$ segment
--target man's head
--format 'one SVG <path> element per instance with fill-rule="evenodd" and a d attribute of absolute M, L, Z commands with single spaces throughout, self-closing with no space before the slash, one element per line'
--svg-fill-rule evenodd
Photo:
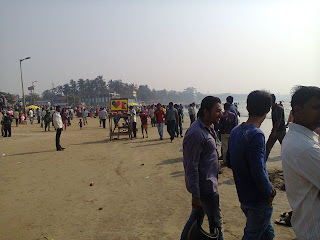
<path fill-rule="evenodd" d="M 221 101 L 219 98 L 211 96 L 207 96 L 202 100 L 200 110 L 199 108 L 198 117 L 199 117 L 205 122 L 209 123 L 210 124 L 218 124 L 222 115 L 222 112 Z"/>
<path fill-rule="evenodd" d="M 275 106 L 276 102 L 276 96 L 273 94 L 271 94 L 272 103 L 272 107 Z"/>
<path fill-rule="evenodd" d="M 227 103 L 224 104 L 224 109 L 225 111 L 229 111 L 231 106 L 231 104 L 227 102 Z"/>
<path fill-rule="evenodd" d="M 270 110 L 271 105 L 271 101 L 272 101 L 270 93 L 267 92 L 262 90 L 257 90 L 250 93 L 247 98 L 247 109 L 249 113 L 249 117 L 265 117 Z"/>
<path fill-rule="evenodd" d="M 292 112 L 295 123 L 302 125 L 313 131 L 315 128 L 320 127 L 320 88 L 313 86 L 298 86 L 294 91 L 291 101 Z"/>
<path fill-rule="evenodd" d="M 233 97 L 232 96 L 228 96 L 226 99 L 227 103 L 228 103 L 232 104 L 233 102 Z"/>
<path fill-rule="evenodd" d="M 130 106 L 129 109 L 132 110 L 133 108 L 133 106 Z"/>
<path fill-rule="evenodd" d="M 157 109 L 161 109 L 161 104 L 159 102 L 157 105 Z"/>
<path fill-rule="evenodd" d="M 169 102 L 169 109 L 173 109 L 173 102 Z"/>
<path fill-rule="evenodd" d="M 59 112 L 61 111 L 61 107 L 59 106 L 60 105 L 56 106 L 56 111 Z"/>

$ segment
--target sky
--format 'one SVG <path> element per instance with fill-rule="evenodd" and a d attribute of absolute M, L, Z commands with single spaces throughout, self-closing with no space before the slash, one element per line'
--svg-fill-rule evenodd
<path fill-rule="evenodd" d="M 141 85 L 147 84 L 150 88 L 182 91 L 188 87 L 194 87 L 202 93 L 248 93 L 253 90 L 264 89 L 277 94 L 289 94 L 292 87 L 296 85 L 320 85 L 320 2 L 315 0 L 291 1 L 275 0 L 258 1 L 236 0 L 223 1 L 209 0 L 113 0 L 93 0 L 89 1 L 77 0 L 36 1 L 0 0 L 0 91 L 22 94 L 19 60 L 28 57 L 32 58 L 22 62 L 25 93 L 34 80 L 35 92 L 40 94 L 51 87 L 67 83 L 72 79 L 93 79 L 101 74 L 106 81 L 120 79 L 125 82 Z"/>

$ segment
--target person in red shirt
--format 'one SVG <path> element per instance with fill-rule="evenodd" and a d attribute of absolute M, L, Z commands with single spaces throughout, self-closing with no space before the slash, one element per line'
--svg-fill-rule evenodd
<path fill-rule="evenodd" d="M 155 111 L 155 120 L 157 125 L 158 131 L 160 138 L 160 140 L 163 140 L 163 126 L 165 114 L 162 108 L 161 109 L 161 104 L 159 103 L 158 102 L 157 107 Z"/>
<path fill-rule="evenodd" d="M 147 124 L 148 117 L 146 113 L 142 112 L 140 113 L 141 125 L 141 126 L 143 138 L 144 138 L 144 129 L 146 133 L 146 138 L 148 138 L 148 131 L 147 133 L 148 126 L 148 122 Z"/>

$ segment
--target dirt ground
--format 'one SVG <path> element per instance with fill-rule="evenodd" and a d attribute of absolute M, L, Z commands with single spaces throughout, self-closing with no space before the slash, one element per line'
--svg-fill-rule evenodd
<path fill-rule="evenodd" d="M 182 138 L 177 138 L 171 144 L 165 129 L 165 139 L 160 142 L 156 128 L 149 127 L 149 138 L 142 139 L 141 132 L 138 132 L 138 139 L 128 140 L 123 137 L 119 140 L 109 141 L 109 131 L 99 127 L 98 119 L 88 119 L 89 123 L 80 132 L 77 118 L 72 121 L 72 125 L 62 132 L 61 145 L 67 149 L 60 152 L 55 151 L 55 133 L 53 127 L 50 132 L 46 132 L 37 124 L 12 126 L 12 138 L 0 138 L 0 178 L 2 183 L 0 189 L 0 240 L 40 240 L 44 239 L 65 240 L 138 240 L 142 239 L 163 240 L 178 239 L 191 211 L 191 197 L 185 187 L 182 159 Z M 225 167 L 219 177 L 219 187 L 221 207 L 223 216 L 225 240 L 241 240 L 246 220 L 244 215 L 241 211 L 231 171 Z M 279 190 L 274 202 L 273 222 L 281 212 L 291 210 L 284 192 Z M 268 161 L 268 170 L 281 169 L 280 144 L 274 146 Z M 295 239 L 293 229 L 275 225 L 276 239 Z M 184 124 L 185 130 L 189 124 L 187 119 Z M 94 185 L 90 186 L 91 181 Z"/>

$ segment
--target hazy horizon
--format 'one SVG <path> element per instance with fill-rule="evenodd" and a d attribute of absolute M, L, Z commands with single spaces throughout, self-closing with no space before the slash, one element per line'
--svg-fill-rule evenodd
<path fill-rule="evenodd" d="M 292 87 L 296 85 L 319 85 L 320 42 L 319 17 L 320 5 L 318 1 L 262 1 L 258 3 L 250 1 L 228 1 L 228 3 L 217 1 L 150 1 L 144 0 L 115 2 L 111 1 L 49 1 L 1 1 L 0 15 L 1 43 L 0 66 L 0 91 L 21 94 L 19 59 L 32 57 L 22 63 L 25 94 L 32 81 L 36 81 L 35 92 L 39 94 L 52 87 L 53 82 L 55 86 L 66 84 L 72 79 L 76 81 L 80 78 L 91 79 L 103 74 L 105 81 L 121 79 L 125 82 L 148 86 L 157 90 L 163 89 L 181 91 L 186 88 L 193 87 L 204 94 L 217 93 L 247 94 L 254 89 L 264 89 L 277 94 L 289 95 Z"/>

